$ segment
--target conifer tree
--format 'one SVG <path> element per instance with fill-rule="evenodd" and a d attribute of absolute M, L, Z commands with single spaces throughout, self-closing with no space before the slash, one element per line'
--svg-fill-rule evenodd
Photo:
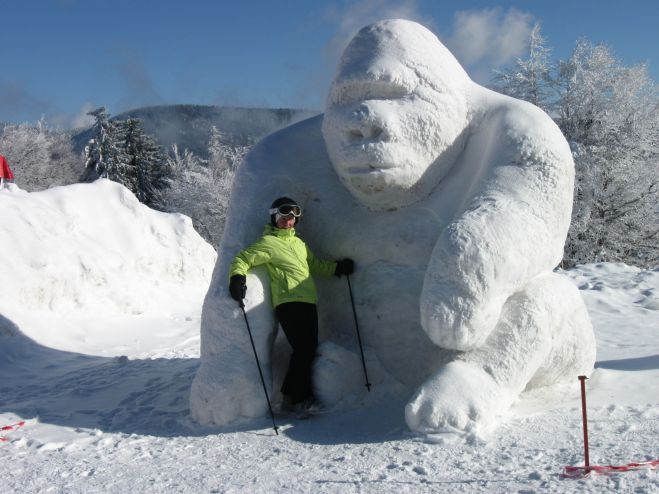
<path fill-rule="evenodd" d="M 85 171 L 82 178 L 82 182 L 90 182 L 100 178 L 106 178 L 124 184 L 123 176 L 127 173 L 125 169 L 127 160 L 123 153 L 122 142 L 122 127 L 119 122 L 111 121 L 105 106 L 87 113 L 96 119 L 92 129 L 94 137 L 88 143 L 84 150 L 85 160 Z"/>
<path fill-rule="evenodd" d="M 141 202 L 156 209 L 164 209 L 162 191 L 171 185 L 171 169 L 164 154 L 153 138 L 144 132 L 138 119 L 129 119 L 125 121 L 110 120 L 106 108 L 102 107 L 89 113 L 97 119 L 93 128 L 95 135 L 89 142 L 85 149 L 86 171 L 83 181 L 92 181 L 98 178 L 107 178 L 123 185 L 133 192 Z"/>
<path fill-rule="evenodd" d="M 172 172 L 166 157 L 153 138 L 144 132 L 138 119 L 129 119 L 123 123 L 124 130 L 123 134 L 124 138 L 123 149 L 128 158 L 127 177 L 130 181 L 130 185 L 125 185 L 132 190 L 140 201 L 147 205 L 156 209 L 164 209 L 162 192 L 171 185 Z"/>

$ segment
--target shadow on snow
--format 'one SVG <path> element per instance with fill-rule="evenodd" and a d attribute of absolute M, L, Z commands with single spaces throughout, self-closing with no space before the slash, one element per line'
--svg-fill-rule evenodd
<path fill-rule="evenodd" d="M 659 369 L 659 355 L 654 355 L 650 356 L 615 360 L 600 361 L 596 363 L 595 367 L 605 369 L 629 371 L 633 371 L 654 370 Z"/>
<path fill-rule="evenodd" d="M 0 413 L 13 413 L 24 419 L 36 418 L 39 422 L 72 428 L 98 429 L 104 432 L 147 435 L 163 437 L 194 436 L 241 432 L 249 432 L 260 435 L 274 434 L 269 416 L 252 420 L 245 420 L 222 427 L 202 427 L 192 420 L 189 409 L 190 386 L 201 361 L 196 358 L 129 359 L 125 357 L 100 357 L 59 350 L 43 346 L 26 336 L 14 322 L 0 314 Z M 405 406 L 402 402 L 328 413 L 306 420 L 291 420 L 276 418 L 280 433 L 296 441 L 320 444 L 367 443 L 399 439 L 408 434 L 401 412 Z"/>

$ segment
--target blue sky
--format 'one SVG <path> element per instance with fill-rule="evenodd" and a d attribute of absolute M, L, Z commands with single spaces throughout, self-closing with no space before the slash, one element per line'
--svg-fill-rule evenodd
<path fill-rule="evenodd" d="M 358 28 L 382 18 L 401 17 L 419 21 L 431 29 L 455 54 L 476 81 L 487 82 L 493 69 L 523 54 L 525 37 L 535 22 L 541 22 L 542 31 L 556 58 L 566 58 L 579 37 L 608 44 L 625 64 L 648 63 L 653 80 L 659 80 L 659 2 L 652 0 L 553 0 L 549 1 L 409 0 L 314 1 L 292 0 L 185 0 L 0 0 L 0 122 L 33 122 L 43 115 L 51 124 L 65 127 L 82 123 L 85 111 L 103 105 L 113 114 L 140 106 L 178 103 L 323 109 L 325 95 L 342 48 Z"/>

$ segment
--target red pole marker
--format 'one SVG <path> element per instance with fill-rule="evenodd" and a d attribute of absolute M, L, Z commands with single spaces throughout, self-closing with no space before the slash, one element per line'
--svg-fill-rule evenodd
<path fill-rule="evenodd" d="M 583 467 L 579 466 L 565 466 L 563 473 L 562 478 L 576 479 L 586 477 L 593 473 L 607 473 L 646 469 L 653 469 L 659 467 L 659 460 L 655 460 L 643 462 L 635 462 L 622 465 L 590 466 L 589 457 L 587 422 L 585 382 L 588 376 L 578 376 L 581 387 L 582 411 L 583 427 L 585 463 Z"/>
<path fill-rule="evenodd" d="M 10 431 L 23 426 L 25 425 L 25 421 L 22 421 L 15 424 L 7 425 L 0 428 L 1 431 Z M 10 439 L 4 436 L 0 436 L 0 442 L 6 442 Z"/>
<path fill-rule="evenodd" d="M 579 466 L 565 466 L 562 478 L 577 479 L 586 477 L 593 473 L 607 474 L 609 473 L 622 472 L 646 469 L 654 469 L 659 467 L 659 460 L 652 460 L 654 461 L 640 462 L 638 463 L 634 462 L 623 465 L 588 466 L 588 468 Z"/>
<path fill-rule="evenodd" d="M 589 378 L 584 375 L 578 377 L 581 384 L 582 413 L 583 427 L 584 445 L 585 467 L 588 472 L 590 466 L 589 459 L 588 435 L 587 424 L 586 397 L 585 384 L 585 380 Z"/>

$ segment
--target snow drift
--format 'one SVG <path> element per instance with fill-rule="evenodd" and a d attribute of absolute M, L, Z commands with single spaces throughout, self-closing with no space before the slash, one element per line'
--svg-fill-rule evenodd
<path fill-rule="evenodd" d="M 157 212 L 141 204 L 128 189 L 112 181 L 102 179 L 90 184 L 77 184 L 29 194 L 15 187 L 0 192 L 0 208 L 3 212 L 3 219 L 0 223 L 0 244 L 6 247 L 7 262 L 0 263 L 0 278 L 13 281 L 0 286 L 1 304 L 15 304 L 23 307 L 64 312 L 71 309 L 96 311 L 140 313 L 157 303 L 150 294 L 158 293 L 153 287 L 165 284 L 207 283 L 215 253 L 196 233 L 189 218 L 182 215 Z"/>
<path fill-rule="evenodd" d="M 138 355 L 161 338 L 163 334 L 151 331 L 142 334 L 136 330 L 135 316 L 148 319 L 175 333 L 188 324 L 163 319 L 159 313 L 162 306 L 169 307 L 172 314 L 192 303 L 199 304 L 199 293 L 208 287 L 216 252 L 196 233 L 189 217 L 155 211 L 140 203 L 128 189 L 114 182 L 102 179 L 93 183 L 70 185 L 28 194 L 11 183 L 0 191 L 0 241 L 5 259 L 0 265 L 0 314 L 11 314 L 18 308 L 22 309 L 15 323 L 29 328 L 28 335 L 47 345 L 85 352 L 95 352 L 99 349 L 89 338 L 86 327 L 91 319 L 104 317 L 106 329 L 102 339 L 123 334 L 133 342 L 122 350 L 128 355 Z M 47 318 L 48 324 L 40 323 Z"/>

